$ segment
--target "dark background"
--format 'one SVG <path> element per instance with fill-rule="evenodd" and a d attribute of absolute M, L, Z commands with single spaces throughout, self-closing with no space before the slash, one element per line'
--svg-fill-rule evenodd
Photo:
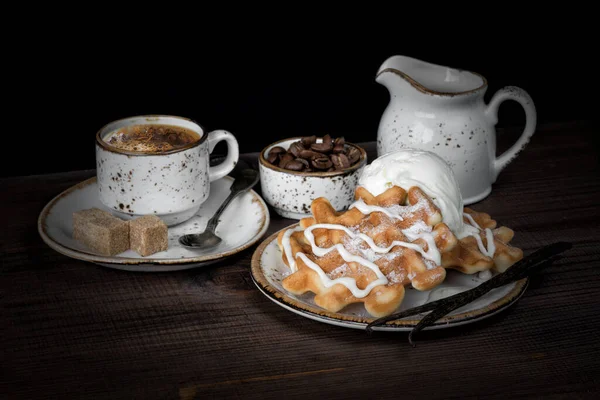
<path fill-rule="evenodd" d="M 186 41 L 171 37 L 136 35 L 124 38 L 95 35 L 79 37 L 74 30 L 48 30 L 28 46 L 14 46 L 16 57 L 4 58 L 12 72 L 5 74 L 5 98 L 9 100 L 10 125 L 6 139 L 10 149 L 28 148 L 28 157 L 13 161 L 9 151 L 2 159 L 2 176 L 35 174 L 94 168 L 94 134 L 105 124 L 115 119 L 142 114 L 172 114 L 194 119 L 208 130 L 225 129 L 237 136 L 241 152 L 259 151 L 270 142 L 286 137 L 328 133 L 335 137 L 344 136 L 348 142 L 375 141 L 379 120 L 389 100 L 387 89 L 375 82 L 375 75 L 381 63 L 390 56 L 400 54 L 439 64 L 480 72 L 490 83 L 484 99 L 487 103 L 495 91 L 506 85 L 520 86 L 532 96 L 538 112 L 538 125 L 592 118 L 596 107 L 590 95 L 596 85 L 595 66 L 589 57 L 593 51 L 590 36 L 549 25 L 526 32 L 489 38 L 477 30 L 466 34 L 447 29 L 430 37 L 410 36 L 405 33 L 379 33 L 374 21 L 370 27 L 335 29 L 321 35 L 287 37 L 276 29 L 260 34 L 242 30 L 227 36 L 197 34 Z M 498 127 L 518 127 L 524 123 L 524 113 L 517 103 L 506 101 L 500 109 Z M 220 145 L 215 152 L 224 152 Z"/>

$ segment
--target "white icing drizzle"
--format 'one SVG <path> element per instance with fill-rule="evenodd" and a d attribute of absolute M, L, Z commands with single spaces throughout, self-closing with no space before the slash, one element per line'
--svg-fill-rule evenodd
<path fill-rule="evenodd" d="M 492 259 L 494 255 L 496 250 L 494 240 L 493 234 L 491 230 L 492 229 L 486 228 L 486 238 L 488 249 L 488 256 Z"/>
<path fill-rule="evenodd" d="M 422 222 L 421 224 L 416 224 L 406 229 L 402 230 L 403 234 L 411 241 L 414 241 L 420 238 L 425 240 L 428 246 L 427 252 L 424 251 L 422 247 L 411 243 L 405 243 L 405 247 L 411 248 L 419 252 L 423 257 L 432 261 L 436 264 L 434 267 L 441 264 L 441 254 L 438 249 L 433 236 L 430 232 L 422 232 L 430 228 Z M 430 270 L 431 268 L 427 263 L 426 265 Z M 417 227 L 416 232 L 415 231 L 414 227 Z"/>
<path fill-rule="evenodd" d="M 373 251 L 383 254 L 389 253 L 393 247 L 400 246 L 412 249 L 422 254 L 422 256 L 433 261 L 437 265 L 441 264 L 441 256 L 435 244 L 433 237 L 430 233 L 409 233 L 413 238 L 408 237 L 410 241 L 419 238 L 424 238 L 428 245 L 428 250 L 426 253 L 422 247 L 417 244 L 394 240 L 391 245 L 387 247 L 381 247 L 377 246 L 372 238 L 363 233 L 355 233 L 346 227 L 338 224 L 314 224 L 305 230 L 304 234 L 311 244 L 314 253 L 318 256 L 323 256 L 332 250 L 337 248 L 341 254 L 341 249 L 346 252 L 348 251 L 340 244 L 327 248 L 323 248 L 317 247 L 314 241 L 314 236 L 311 230 L 322 228 L 333 230 L 342 230 L 352 238 L 359 237 L 367 243 Z M 408 233 L 409 229 L 402 230 Z M 378 269 L 376 265 L 372 265 Z"/>
<path fill-rule="evenodd" d="M 479 229 L 481 229 L 480 227 L 472 217 L 471 215 L 467 213 L 463 213 L 463 217 L 464 216 L 468 219 L 470 224 L 475 227 Z"/>
<path fill-rule="evenodd" d="M 361 198 L 350 205 L 349 209 L 356 208 L 363 214 L 369 214 L 376 211 L 384 213 L 387 216 L 393 219 L 398 219 L 402 221 L 404 219 L 399 215 L 395 214 L 391 212 L 387 209 L 383 207 L 377 206 L 367 205 Z"/>
<path fill-rule="evenodd" d="M 479 249 L 481 253 L 491 258 L 494 256 L 496 250 L 492 231 L 488 227 L 484 230 L 486 235 L 487 249 L 483 244 L 482 240 L 478 232 L 470 233 L 469 235 L 475 238 Z M 481 231 L 481 228 L 472 217 L 469 213 L 463 213 L 469 222 L 469 224 Z"/>
<path fill-rule="evenodd" d="M 290 239 L 291 235 L 295 232 L 301 231 L 304 229 L 299 226 L 294 229 L 289 229 L 285 232 L 283 237 L 282 242 L 284 249 L 285 254 L 288 261 L 289 266 L 293 273 L 297 271 L 297 267 L 294 256 L 291 248 Z"/>

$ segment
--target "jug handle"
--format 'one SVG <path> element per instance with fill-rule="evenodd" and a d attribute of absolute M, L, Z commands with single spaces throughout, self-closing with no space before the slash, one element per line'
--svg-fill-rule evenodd
<path fill-rule="evenodd" d="M 499 174 L 519 153 L 527 144 L 535 131 L 537 120 L 537 116 L 535 106 L 529 94 L 524 90 L 518 87 L 512 86 L 508 86 L 498 90 L 492 97 L 484 113 L 491 119 L 494 126 L 497 122 L 498 118 L 498 110 L 502 102 L 509 100 L 514 100 L 521 104 L 525 112 L 526 120 L 525 126 L 523 132 L 517 141 L 507 150 L 501 155 L 496 158 L 493 163 L 492 174 L 493 172 L 492 182 L 495 182 Z"/>

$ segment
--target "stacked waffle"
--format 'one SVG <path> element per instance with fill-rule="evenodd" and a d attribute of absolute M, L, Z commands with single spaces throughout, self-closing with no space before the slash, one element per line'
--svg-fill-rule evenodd
<path fill-rule="evenodd" d="M 312 217 L 301 219 L 298 227 L 281 231 L 277 238 L 283 260 L 292 272 L 282 282 L 285 289 L 296 296 L 310 291 L 315 294 L 314 300 L 317 305 L 331 312 L 336 312 L 353 303 L 363 302 L 367 312 L 374 317 L 386 316 L 394 312 L 401 304 L 408 284 L 420 291 L 430 290 L 442 283 L 446 276 L 446 269 L 451 268 L 469 274 L 485 271 L 501 272 L 522 258 L 522 250 L 508 245 L 515 233 L 507 227 L 496 228 L 496 222 L 487 214 L 464 208 L 463 218 L 468 234 L 453 232 L 443 221 L 442 213 L 429 196 L 416 185 L 407 189 L 394 185 L 376 197 L 360 185 L 355 192 L 355 201 L 347 211 L 337 213 L 326 198 L 315 199 L 311 205 Z"/>

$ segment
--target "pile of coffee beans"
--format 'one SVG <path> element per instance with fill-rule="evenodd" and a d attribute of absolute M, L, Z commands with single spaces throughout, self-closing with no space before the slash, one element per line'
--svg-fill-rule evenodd
<path fill-rule="evenodd" d="M 312 172 L 326 172 L 343 170 L 354 166 L 360 159 L 361 152 L 353 146 L 349 146 L 345 144 L 345 139 L 341 137 L 334 139 L 328 134 L 323 137 L 321 142 L 317 142 L 317 137 L 313 135 L 309 137 L 304 137 L 300 140 L 292 143 L 287 150 L 280 146 L 272 147 L 267 156 L 267 161 L 272 164 L 281 168 L 293 171 Z"/>

